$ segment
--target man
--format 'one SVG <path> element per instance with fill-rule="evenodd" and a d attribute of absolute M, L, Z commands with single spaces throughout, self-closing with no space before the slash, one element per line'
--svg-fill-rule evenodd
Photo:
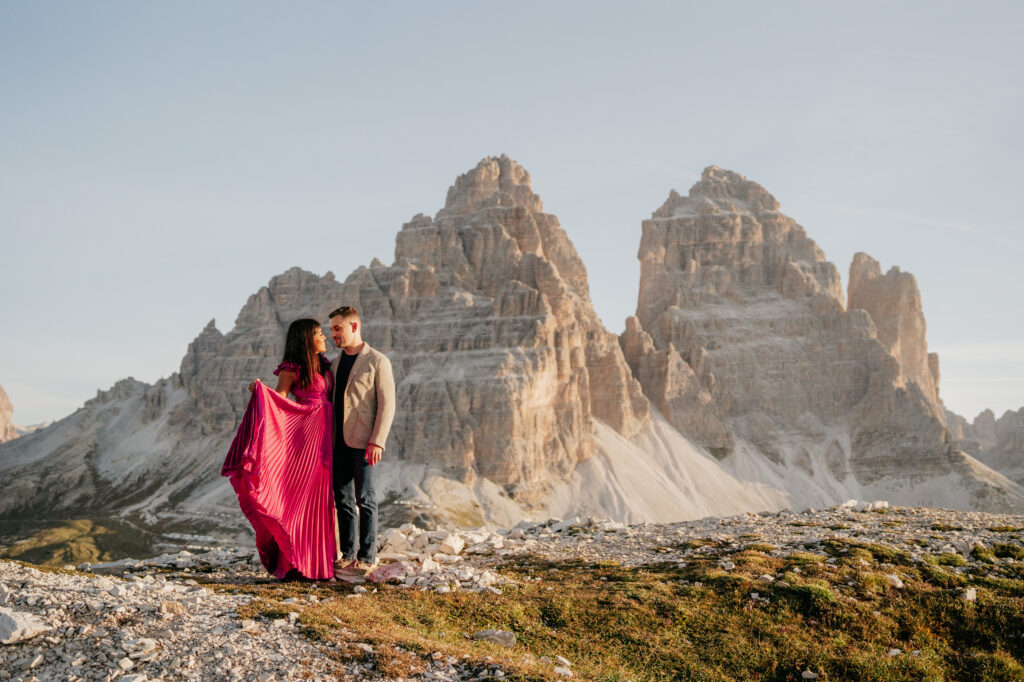
<path fill-rule="evenodd" d="M 381 459 L 395 413 L 395 388 L 391 363 L 387 357 L 362 340 L 360 315 L 355 307 L 343 306 L 330 313 L 330 329 L 333 342 L 342 350 L 330 366 L 334 381 L 331 398 L 334 408 L 333 484 L 342 558 L 335 563 L 336 573 L 364 575 L 376 567 L 377 503 L 374 486 L 374 467 Z M 358 523 L 358 547 L 355 543 Z"/>

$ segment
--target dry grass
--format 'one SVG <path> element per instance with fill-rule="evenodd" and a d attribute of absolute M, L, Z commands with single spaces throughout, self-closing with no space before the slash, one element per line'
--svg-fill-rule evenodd
<path fill-rule="evenodd" d="M 826 554 L 802 552 L 779 558 L 754 549 L 728 552 L 694 541 L 707 555 L 686 562 L 627 568 L 611 563 L 551 562 L 529 557 L 503 566 L 500 571 L 519 583 L 497 594 L 415 592 L 390 586 L 354 599 L 348 587 L 286 584 L 218 588 L 255 592 L 260 598 L 245 611 L 248 617 L 281 617 L 294 607 L 279 600 L 312 592 L 322 601 L 301 609 L 300 623 L 307 636 L 349 644 L 341 650 L 355 658 L 365 656 L 355 643 L 371 643 L 378 668 L 395 677 L 413 674 L 436 652 L 481 663 L 488 656 L 502 662 L 509 680 L 554 679 L 550 665 L 539 663 L 539 657 L 560 655 L 572 661 L 576 680 L 798 680 L 807 668 L 830 680 L 1024 680 L 1024 582 L 1013 571 L 1001 577 L 973 567 L 961 573 L 938 564 L 903 564 L 904 554 L 881 545 L 850 543 L 827 545 Z M 474 631 L 488 628 L 512 630 L 519 641 L 513 649 L 468 639 Z M 977 587 L 977 602 L 967 602 L 960 596 L 967 585 Z M 893 588 L 886 575 L 898 572 L 906 587 Z M 737 568 L 724 572 L 718 559 L 729 557 Z M 772 583 L 757 582 L 762 573 L 783 578 Z"/>

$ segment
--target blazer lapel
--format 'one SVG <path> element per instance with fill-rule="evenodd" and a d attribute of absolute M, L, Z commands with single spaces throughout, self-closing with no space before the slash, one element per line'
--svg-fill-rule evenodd
<path fill-rule="evenodd" d="M 343 396 L 353 375 L 369 360 L 367 358 L 370 347 L 368 343 L 364 342 L 363 347 L 358 354 L 349 373 L 345 387 L 342 388 L 343 392 Z M 330 365 L 330 371 L 332 375 L 333 388 L 332 389 L 332 403 L 336 404 L 338 387 L 337 376 L 337 371 L 340 365 L 341 358 L 345 353 L 344 348 L 341 348 L 339 353 Z"/>
<path fill-rule="evenodd" d="M 368 361 L 368 352 L 370 348 L 369 344 L 364 342 L 363 347 L 357 355 L 347 379 L 345 390 L 347 391 L 348 385 L 351 383 L 353 376 L 357 374 Z"/>

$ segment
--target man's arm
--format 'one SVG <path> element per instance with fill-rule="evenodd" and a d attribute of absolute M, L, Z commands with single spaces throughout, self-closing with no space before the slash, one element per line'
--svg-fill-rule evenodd
<path fill-rule="evenodd" d="M 396 403 L 394 378 L 390 361 L 386 356 L 382 356 L 382 360 L 375 373 L 375 388 L 377 400 L 377 410 L 373 431 L 370 438 L 366 454 L 367 462 L 372 465 L 379 462 L 394 419 Z"/>

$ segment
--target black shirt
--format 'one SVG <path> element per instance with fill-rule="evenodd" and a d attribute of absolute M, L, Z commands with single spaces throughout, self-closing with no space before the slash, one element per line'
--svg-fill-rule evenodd
<path fill-rule="evenodd" d="M 344 394 L 347 386 L 347 382 L 358 354 L 351 355 L 342 350 L 337 362 L 336 387 L 333 393 L 335 448 L 344 444 L 343 430 L 344 414 Z"/>

